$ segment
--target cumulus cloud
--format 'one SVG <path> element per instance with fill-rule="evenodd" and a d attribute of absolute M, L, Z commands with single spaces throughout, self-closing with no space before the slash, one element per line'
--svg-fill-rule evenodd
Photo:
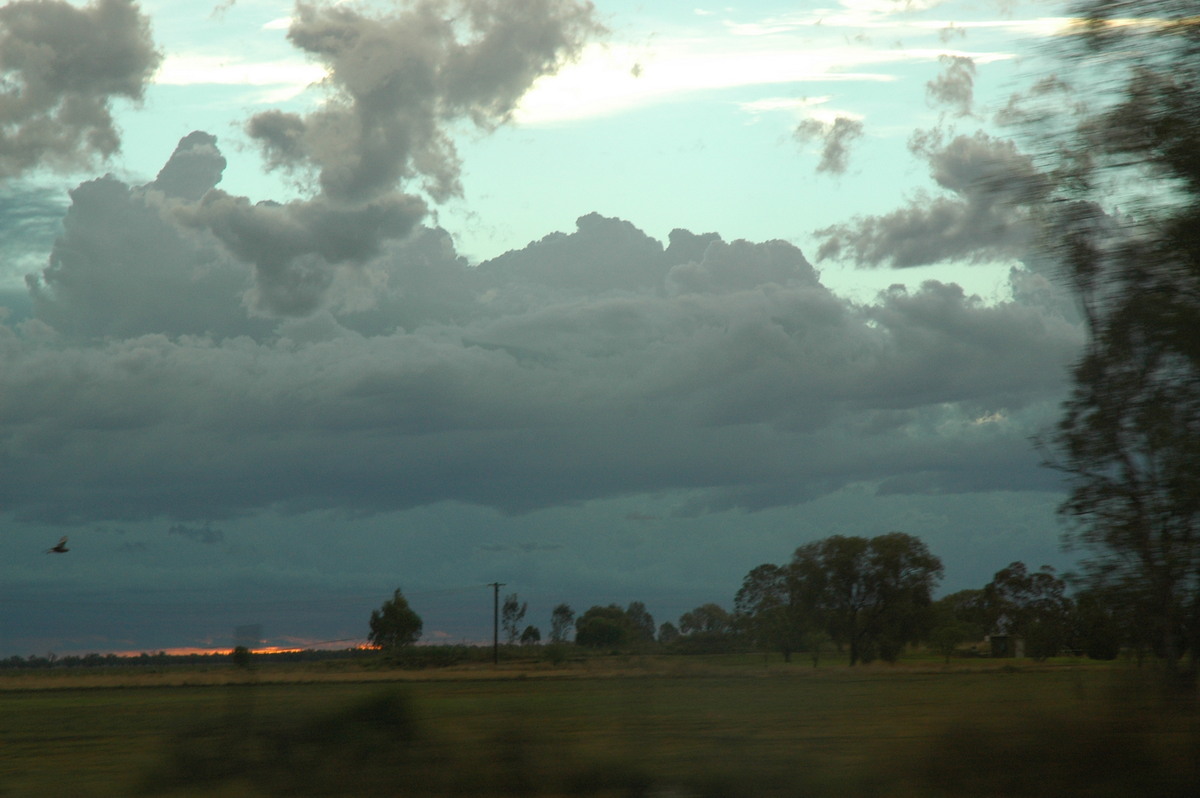
<path fill-rule="evenodd" d="M 293 44 L 328 67 L 328 100 L 318 111 L 305 115 L 274 111 L 254 116 L 248 125 L 249 134 L 261 144 L 272 166 L 317 169 L 322 191 L 335 200 L 363 200 L 391 190 L 399 183 L 420 176 L 434 198 L 457 194 L 459 165 L 448 126 L 464 117 L 485 128 L 504 122 L 537 78 L 551 73 L 578 55 L 587 39 L 599 31 L 591 4 L 565 0 L 420 0 L 391 15 L 373 18 L 344 5 L 299 2 L 287 37 Z"/>
<path fill-rule="evenodd" d="M 148 21 L 134 0 L 97 0 L 81 8 L 60 0 L 24 0 L 0 6 L 0 179 L 17 176 L 36 168 L 67 170 L 86 167 L 117 152 L 121 141 L 110 112 L 111 102 L 120 97 L 139 102 L 161 59 L 152 42 Z"/>
<path fill-rule="evenodd" d="M 190 223 L 210 229 L 238 259 L 255 264 L 256 286 L 250 297 L 255 307 L 280 316 L 306 316 L 317 310 L 334 279 L 333 264 L 360 263 L 379 253 L 383 240 L 405 238 L 425 214 L 426 206 L 418 197 L 397 193 L 387 194 L 361 204 L 346 206 L 321 197 L 282 204 L 267 202 L 252 204 L 248 200 L 217 190 L 208 192 L 199 205 L 180 215 Z"/>
<path fill-rule="evenodd" d="M 815 171 L 841 175 L 846 171 L 850 144 L 863 136 L 863 121 L 839 114 L 830 123 L 812 118 L 802 121 L 795 130 L 795 137 L 802 141 L 818 141 L 822 144 L 821 157 Z"/>
<path fill-rule="evenodd" d="M 1033 233 L 1029 205 L 1046 191 L 1046 180 L 1037 170 L 1029 156 L 1019 151 L 1011 140 L 997 138 L 981 132 L 957 136 L 947 142 L 940 130 L 917 133 L 909 144 L 913 152 L 928 162 L 932 178 L 945 193 L 937 195 L 920 194 L 905 207 L 880 216 L 862 217 L 815 231 L 822 240 L 816 258 L 849 258 L 861 266 L 889 265 L 898 268 L 931 264 L 950 260 L 980 262 L 1021 257 L 1029 252 Z"/>
<path fill-rule="evenodd" d="M 638 290 L 659 286 L 672 263 L 665 254 L 662 244 L 626 221 L 592 213 L 579 218 L 574 233 L 552 233 L 520 250 L 510 252 L 480 264 L 476 271 L 479 280 L 489 288 L 507 294 L 515 288 L 523 292 L 544 292 L 551 290 L 594 293 L 616 290 Z"/>
<path fill-rule="evenodd" d="M 800 285 L 814 287 L 820 285 L 817 274 L 800 249 L 789 243 L 777 240 L 755 245 L 742 239 L 728 244 L 719 239 L 708 243 L 699 259 L 686 261 L 672 267 L 666 277 L 668 291 L 673 294 L 694 293 L 716 294 L 752 290 L 763 285 L 795 286 Z"/>
<path fill-rule="evenodd" d="M 155 180 L 143 186 L 131 186 L 110 175 L 83 183 L 70 192 L 71 202 L 45 268 L 25 278 L 39 318 L 70 338 L 123 338 L 152 333 L 227 336 L 249 334 L 265 326 L 249 317 L 242 302 L 253 283 L 246 268 L 226 255 L 214 236 L 190 232 L 176 221 L 177 210 L 194 204 L 220 181 L 225 164 L 212 136 L 197 131 L 184 138 Z"/>
<path fill-rule="evenodd" d="M 38 226 L 46 228 L 46 248 L 53 242 L 48 264 L 25 278 L 39 318 L 70 338 L 130 337 L 147 334 L 262 337 L 277 325 L 258 310 L 266 305 L 288 311 L 289 317 L 310 315 L 323 303 L 339 314 L 338 326 L 370 334 L 461 315 L 461 306 L 471 303 L 466 266 L 443 231 L 414 228 L 420 207 L 394 194 L 353 209 L 323 206 L 321 198 L 284 205 L 265 203 L 255 205 L 217 190 L 226 164 L 212 135 L 198 131 L 185 136 L 153 182 L 133 187 L 110 175 L 74 188 L 65 219 L 60 206 L 50 205 L 38 212 Z M 382 244 L 380 228 L 405 240 Z M 332 268 L 336 261 L 353 261 L 354 268 Z"/>
<path fill-rule="evenodd" d="M 424 195 L 438 203 L 461 193 L 460 166 L 452 135 L 455 125 L 467 120 L 486 130 L 506 122 L 534 81 L 578 55 L 587 39 L 599 31 L 591 4 L 564 0 L 421 0 L 385 16 L 371 16 L 344 5 L 298 2 L 288 33 L 290 42 L 326 67 L 325 101 L 308 115 L 274 110 L 254 115 L 246 125 L 249 136 L 260 145 L 268 166 L 295 174 L 303 183 L 312 174 L 319 189 L 315 196 L 285 204 L 257 203 L 214 190 L 180 216 L 190 224 L 211 230 L 235 257 L 255 265 L 255 288 L 250 297 L 256 310 L 269 315 L 295 317 L 316 313 L 335 281 L 337 267 L 347 264 L 362 266 L 387 244 L 407 237 L 429 211 Z"/>
<path fill-rule="evenodd" d="M 328 291 L 342 298 L 306 322 L 242 327 L 239 335 L 180 334 L 170 294 L 137 293 L 137 273 L 103 299 L 130 332 L 103 323 L 97 308 L 86 325 L 83 294 L 64 290 L 89 264 L 62 257 L 63 271 L 40 286 L 40 323 L 109 331 L 87 342 L 43 334 L 29 325 L 0 328 L 0 505 L 23 519 L 64 523 L 163 518 L 186 529 L 268 509 L 380 512 L 453 501 L 517 512 L 620 496 L 687 490 L 694 499 L 680 513 L 796 504 L 860 481 L 919 492 L 1026 487 L 1038 469 L 1025 441 L 1043 409 L 1056 407 L 1063 387 L 1062 367 L 1078 349 L 1078 328 L 1038 304 L 984 304 L 955 287 L 932 283 L 915 290 L 894 289 L 869 304 L 851 304 L 827 290 L 801 251 L 785 242 L 754 243 L 676 230 L 666 247 L 625 221 L 588 214 L 572 233 L 558 234 L 471 270 L 439 231 L 420 231 L 413 241 L 380 250 L 355 277 L 373 280 L 381 297 L 372 305 L 356 295 L 354 281 L 337 282 Z M 187 258 L 170 267 L 194 275 L 204 252 L 216 273 L 232 266 L 214 241 L 178 229 L 173 202 L 196 208 L 187 190 L 129 189 L 108 178 L 77 188 L 65 238 L 108 270 L 138 253 L 102 247 L 116 224 L 163 225 L 142 271 L 152 273 L 172 246 L 188 241 Z M 209 310 L 246 311 L 237 291 L 212 291 L 201 275 L 192 294 Z M 212 182 L 212 169 L 194 169 L 195 180 Z M 101 224 L 103 208 L 115 209 L 116 220 Z"/>
<path fill-rule="evenodd" d="M 949 106 L 959 116 L 966 116 L 971 114 L 973 104 L 974 82 L 976 67 L 973 59 L 965 56 L 941 55 L 938 60 L 943 66 L 943 71 L 933 80 L 926 84 L 926 94 L 931 103 Z"/>

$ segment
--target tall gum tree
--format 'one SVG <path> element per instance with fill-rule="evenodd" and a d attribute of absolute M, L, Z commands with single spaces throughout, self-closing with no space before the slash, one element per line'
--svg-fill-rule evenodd
<path fill-rule="evenodd" d="M 905 645 L 921 639 L 931 618 L 932 592 L 943 572 L 942 563 L 919 538 L 900 532 L 893 532 L 870 539 L 837 535 L 797 548 L 790 569 L 790 587 L 794 602 L 807 610 L 806 614 L 821 619 L 830 638 L 840 646 L 848 646 L 851 665 L 880 658 L 893 663 Z"/>
<path fill-rule="evenodd" d="M 1057 46 L 1062 75 L 1043 83 L 1075 97 L 1073 116 L 1050 115 L 1055 136 L 1043 137 L 1041 156 L 1056 187 L 1046 213 L 1047 241 L 1082 309 L 1089 334 L 1085 350 L 1073 369 L 1073 388 L 1057 428 L 1043 440 L 1050 464 L 1066 474 L 1068 494 L 1060 509 L 1070 524 L 1069 541 L 1085 550 L 1085 580 L 1136 608 L 1170 677 L 1194 685 L 1200 660 L 1200 358 L 1200 10 L 1194 0 L 1090 0 L 1077 7 L 1079 23 Z"/>

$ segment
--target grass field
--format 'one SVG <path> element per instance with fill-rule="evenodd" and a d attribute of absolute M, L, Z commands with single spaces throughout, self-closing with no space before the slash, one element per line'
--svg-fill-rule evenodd
<path fill-rule="evenodd" d="M 946 668 L 931 662 L 860 667 L 766 664 L 762 657 L 596 658 L 553 669 L 536 662 L 415 671 L 364 668 L 360 665 L 260 669 L 250 674 L 230 669 L 0 674 L 0 795 L 88 798 L 150 794 L 173 796 L 376 795 L 810 796 L 1193 795 L 1200 771 L 1200 747 L 1195 714 L 1137 687 L 1136 673 L 1124 666 L 1077 663 L 957 664 Z"/>

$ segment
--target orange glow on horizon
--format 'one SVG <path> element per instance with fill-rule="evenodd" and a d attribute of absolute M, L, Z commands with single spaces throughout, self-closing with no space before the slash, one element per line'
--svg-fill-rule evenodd
<path fill-rule="evenodd" d="M 158 655 L 177 656 L 206 655 L 227 656 L 232 654 L 234 647 L 230 646 L 213 647 L 185 646 L 151 650 L 121 651 L 106 652 L 114 656 L 133 658 Z M 342 650 L 364 650 L 374 648 L 364 642 L 359 644 L 324 647 L 319 643 L 308 645 L 290 645 L 254 647 L 249 650 L 253 654 L 297 653 L 308 650 L 319 651 Z"/>

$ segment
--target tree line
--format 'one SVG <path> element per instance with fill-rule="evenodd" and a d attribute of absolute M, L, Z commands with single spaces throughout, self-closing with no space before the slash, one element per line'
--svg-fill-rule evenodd
<path fill-rule="evenodd" d="M 1125 602 L 1122 594 L 1095 583 L 1070 592 L 1067 581 L 1049 565 L 1033 570 L 1017 561 L 996 572 L 989 584 L 933 599 L 933 592 L 943 576 L 943 564 L 919 538 L 898 531 L 871 538 L 837 535 L 800 546 L 786 564 L 762 563 L 746 574 L 729 610 L 716 603 L 706 603 L 658 626 L 644 603 L 594 605 L 579 615 L 564 602 L 552 610 L 547 643 L 558 646 L 569 644 L 593 650 L 627 650 L 660 647 L 679 652 L 743 651 L 754 650 L 779 653 L 786 661 L 803 652 L 816 663 L 824 653 L 838 652 L 852 665 L 877 661 L 894 662 L 911 646 L 925 646 L 948 659 L 960 650 L 977 652 L 986 638 L 1002 636 L 1023 646 L 1025 655 L 1041 660 L 1064 653 L 1112 660 L 1124 649 L 1141 658 L 1167 655 L 1136 607 Z M 370 643 L 390 650 L 417 641 L 422 621 L 398 590 L 391 600 L 372 614 Z M 500 622 L 508 645 L 541 645 L 541 629 L 523 623 L 529 606 L 515 592 L 505 598 Z"/>

